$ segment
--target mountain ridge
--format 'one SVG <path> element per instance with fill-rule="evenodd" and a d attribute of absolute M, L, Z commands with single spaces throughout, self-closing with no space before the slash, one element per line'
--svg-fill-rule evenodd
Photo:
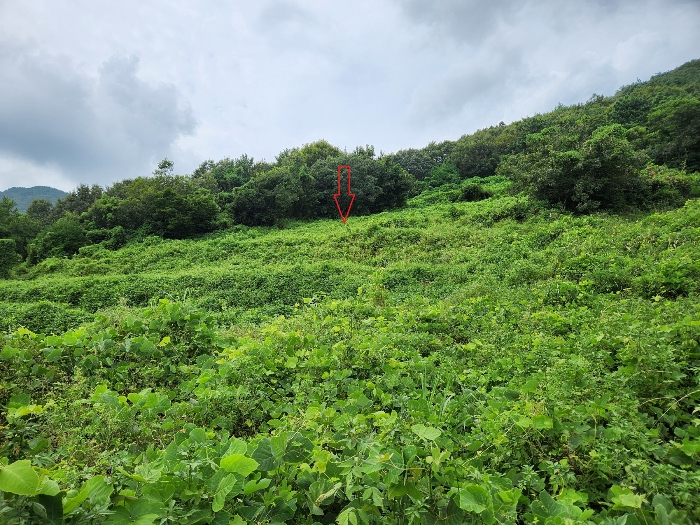
<path fill-rule="evenodd" d="M 16 204 L 18 211 L 25 213 L 27 208 L 34 199 L 46 199 L 55 204 L 58 199 L 65 197 L 68 193 L 58 189 L 48 186 L 17 187 L 15 186 L 0 192 L 0 198 L 5 196 L 13 200 Z"/>

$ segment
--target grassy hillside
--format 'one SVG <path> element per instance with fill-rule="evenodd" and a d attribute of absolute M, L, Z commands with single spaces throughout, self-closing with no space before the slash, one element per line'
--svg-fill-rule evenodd
<path fill-rule="evenodd" d="M 0 316 L 6 331 L 0 360 L 0 458 L 6 458 L 0 480 L 0 518 L 10 523 L 429 523 L 576 523 L 635 524 L 700 523 L 700 421 L 698 417 L 700 354 L 700 200 L 690 200 L 682 208 L 653 214 L 573 216 L 524 197 L 509 196 L 502 177 L 481 181 L 495 196 L 479 202 L 450 203 L 446 192 L 434 191 L 413 199 L 405 209 L 364 217 L 307 223 L 288 222 L 274 228 L 238 227 L 196 240 L 163 240 L 155 236 L 115 251 L 88 245 L 73 259 L 51 258 L 0 284 Z"/>
<path fill-rule="evenodd" d="M 0 192 L 0 199 L 4 196 L 14 201 L 19 212 L 24 213 L 34 199 L 45 199 L 50 201 L 55 204 L 57 200 L 66 196 L 67 192 L 46 186 L 34 186 L 29 188 L 21 187 L 13 187 Z"/>

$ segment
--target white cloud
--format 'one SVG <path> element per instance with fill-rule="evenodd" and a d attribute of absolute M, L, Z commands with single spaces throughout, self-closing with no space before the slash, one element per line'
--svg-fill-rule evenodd
<path fill-rule="evenodd" d="M 58 166 L 47 164 L 41 165 L 25 159 L 13 157 L 6 155 L 0 155 L 0 188 L 4 190 L 11 187 L 16 187 L 49 186 L 66 191 L 70 191 L 76 187 L 75 181 L 66 177 Z"/>
<path fill-rule="evenodd" d="M 201 160 L 244 154 L 271 160 L 280 150 L 322 138 L 347 149 L 369 143 L 386 152 L 408 147 L 420 147 L 432 140 L 454 139 L 483 127 L 553 109 L 559 103 L 585 102 L 593 92 L 610 95 L 620 86 L 698 58 L 700 6 L 696 1 L 672 0 L 557 2 L 553 0 L 485 3 L 474 0 L 359 0 L 350 3 L 327 0 L 263 0 L 255 2 L 208 0 L 124 0 L 118 3 L 96 3 L 88 1 L 36 0 L 29 2 L 0 2 L 0 100 L 0 182 L 0 186 L 13 186 L 17 171 L 1 167 L 21 163 L 46 172 L 42 183 L 51 185 L 57 173 L 73 183 L 103 183 L 150 173 L 158 160 L 166 156 L 174 160 L 176 173 L 190 172 Z"/>
<path fill-rule="evenodd" d="M 138 78 L 138 59 L 134 57 L 112 57 L 104 62 L 93 77 L 77 71 L 70 59 L 19 45 L 2 45 L 0 55 L 0 70 L 5 81 L 0 84 L 0 153 L 7 159 L 21 159 L 24 165 L 33 165 L 35 175 L 45 169 L 46 178 L 54 179 L 59 173 L 63 180 L 72 180 L 74 184 L 84 180 L 105 184 L 133 171 L 153 164 L 153 159 L 163 152 L 168 152 L 172 143 L 181 135 L 194 132 L 195 123 L 191 110 L 182 100 L 176 87 L 166 84 L 152 85 Z M 17 185 L 17 170 L 2 171 L 3 186 Z"/>

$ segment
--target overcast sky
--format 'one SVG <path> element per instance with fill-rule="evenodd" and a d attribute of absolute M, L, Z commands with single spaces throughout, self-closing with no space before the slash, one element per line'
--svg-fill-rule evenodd
<path fill-rule="evenodd" d="M 149 174 L 165 156 L 175 161 L 175 173 L 189 173 L 204 160 L 246 155 L 273 161 L 278 152 L 323 138 L 348 151 L 369 143 L 385 153 L 453 138 L 502 121 L 508 123 L 565 104 L 587 101 L 593 93 L 611 95 L 621 86 L 676 67 L 700 55 L 700 0 L 546 1 L 407 0 L 327 1 L 122 0 L 115 2 L 88 0 L 0 0 L 0 191 L 13 186 L 49 185 L 68 191 L 80 183 L 108 185 L 118 180 Z"/>

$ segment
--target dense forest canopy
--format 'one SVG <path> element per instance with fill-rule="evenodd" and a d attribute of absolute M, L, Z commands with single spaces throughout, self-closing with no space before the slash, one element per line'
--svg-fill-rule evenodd
<path fill-rule="evenodd" d="M 71 256 L 92 243 L 114 250 L 133 240 L 153 235 L 165 238 L 182 239 L 235 226 L 282 225 L 286 220 L 332 218 L 336 213 L 332 198 L 338 165 L 352 165 L 353 189 L 358 196 L 351 212 L 356 216 L 402 207 L 407 199 L 439 188 L 456 190 L 454 199 L 472 200 L 488 197 L 488 191 L 476 187 L 469 179 L 501 175 L 512 182 L 511 190 L 579 214 L 598 210 L 618 211 L 680 205 L 697 190 L 697 178 L 692 175 L 700 170 L 700 60 L 694 60 L 672 71 L 622 88 L 613 97 L 593 96 L 586 103 L 557 107 L 554 111 L 508 124 L 501 123 L 454 140 L 378 156 L 372 146 L 358 147 L 349 154 L 323 140 L 281 152 L 273 162 L 257 161 L 244 154 L 234 159 L 206 160 L 191 175 L 174 175 L 174 164 L 165 158 L 151 176 L 125 180 L 106 188 L 82 185 L 54 203 L 46 199 L 34 200 L 22 214 L 5 199 L 0 208 L 0 235 L 3 239 L 2 273 L 19 264 L 30 265 L 50 257 Z"/>

